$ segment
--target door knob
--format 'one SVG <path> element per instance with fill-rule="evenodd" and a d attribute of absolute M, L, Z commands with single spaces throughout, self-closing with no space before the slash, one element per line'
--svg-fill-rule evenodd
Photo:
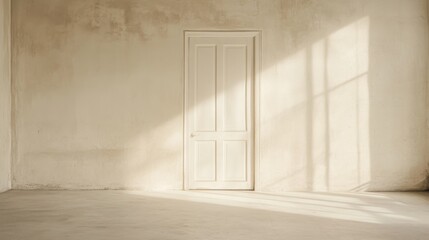
<path fill-rule="evenodd" d="M 193 137 L 197 136 L 197 133 L 191 133 L 191 137 Z"/>

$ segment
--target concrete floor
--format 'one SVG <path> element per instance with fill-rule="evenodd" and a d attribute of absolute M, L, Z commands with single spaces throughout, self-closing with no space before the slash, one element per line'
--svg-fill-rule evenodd
<path fill-rule="evenodd" d="M 164 240 L 171 239 L 223 239 L 256 239 L 260 240 L 277 239 L 327 239 L 331 240 L 342 239 L 374 239 L 425 240 L 429 239 L 429 193 L 287 193 L 279 195 L 250 192 L 207 192 L 203 191 L 193 192 L 174 191 L 168 192 L 107 191 L 11 191 L 0 194 L 0 239 L 9 240 L 30 239 L 34 240 L 63 239 L 95 240 L 160 239 Z"/>

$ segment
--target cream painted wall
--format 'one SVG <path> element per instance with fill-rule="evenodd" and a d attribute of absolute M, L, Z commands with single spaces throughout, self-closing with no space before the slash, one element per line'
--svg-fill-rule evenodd
<path fill-rule="evenodd" d="M 188 29 L 217 30 L 262 29 L 262 55 L 260 139 L 260 159 L 256 167 L 256 190 L 270 191 L 312 190 L 317 191 L 350 190 L 401 190 L 422 189 L 427 179 L 428 162 L 425 156 L 426 107 L 427 21 L 426 0 L 269 0 L 182 0 L 110 1 L 82 0 L 72 1 L 50 0 L 14 0 L 12 6 L 14 103 L 16 132 L 13 168 L 13 187 L 18 189 L 49 188 L 71 188 L 102 189 L 106 188 L 181 189 L 183 184 L 183 31 Z"/>
<path fill-rule="evenodd" d="M 427 90 L 426 103 L 426 114 L 427 112 L 426 121 L 426 127 L 427 131 L 426 140 L 426 158 L 428 162 L 427 167 L 429 169 L 429 60 L 427 63 L 427 82 L 426 86 Z M 426 190 L 429 190 L 429 177 L 427 177 L 426 182 Z M 427 10 L 429 14 L 429 0 L 427 2 Z M 429 35 L 429 17 L 428 19 L 428 37 Z M 429 57 L 429 47 L 428 49 L 428 59 Z M 428 45 L 429 43 L 429 38 L 428 40 Z M 428 171 L 427 170 L 429 176 L 429 170 Z"/>
<path fill-rule="evenodd" d="M 10 189 L 11 185 L 11 92 L 10 63 L 10 0 L 0 0 L 0 192 Z"/>

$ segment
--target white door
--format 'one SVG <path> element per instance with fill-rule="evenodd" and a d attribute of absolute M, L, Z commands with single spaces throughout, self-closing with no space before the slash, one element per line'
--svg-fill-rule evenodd
<path fill-rule="evenodd" d="M 212 33 L 187 33 L 186 38 L 186 69 L 186 100 L 185 147 L 186 175 L 189 189 L 253 189 L 253 175 L 254 135 L 253 120 L 254 110 L 253 103 L 255 43 L 255 33 L 210 32 Z"/>

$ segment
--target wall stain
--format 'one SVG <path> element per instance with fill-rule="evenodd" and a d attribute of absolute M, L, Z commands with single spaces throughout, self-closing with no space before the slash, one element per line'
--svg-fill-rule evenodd
<path fill-rule="evenodd" d="M 182 27 L 183 30 L 196 25 L 209 29 L 215 29 L 234 28 L 254 25 L 254 19 L 259 13 L 259 0 L 239 0 L 235 1 L 223 0 L 185 0 L 181 1 L 167 0 L 91 0 L 87 1 L 79 0 L 72 1 L 54 0 L 17 0 L 13 2 L 14 34 L 14 41 L 18 43 L 16 49 L 18 53 L 21 49 L 33 56 L 38 54 L 56 50 L 60 51 L 77 36 L 87 36 L 96 35 L 107 41 L 127 40 L 136 39 L 142 41 L 148 41 L 158 38 L 162 38 Z"/>
<path fill-rule="evenodd" d="M 18 43 L 18 49 L 23 48 L 32 55 L 51 49 L 60 49 L 67 41 L 69 34 L 69 26 L 73 20 L 66 10 L 68 9 L 64 6 L 63 1 L 57 0 L 52 0 L 47 4 L 40 4 L 40 1 L 30 0 L 32 1 L 12 1 L 12 19 L 13 17 L 12 25 L 13 41 Z M 21 18 L 21 16 L 26 16 L 26 19 Z"/>
<path fill-rule="evenodd" d="M 108 39 L 128 39 L 137 35 L 143 41 L 149 40 L 155 37 L 161 37 L 166 35 L 168 31 L 169 25 L 180 24 L 180 8 L 179 2 L 171 1 L 143 1 L 125 0 L 121 1 L 115 0 L 106 1 L 99 0 L 95 1 L 90 1 L 73 8 L 73 14 L 74 24 L 79 27 L 84 29 L 90 33 L 101 34 Z"/>

